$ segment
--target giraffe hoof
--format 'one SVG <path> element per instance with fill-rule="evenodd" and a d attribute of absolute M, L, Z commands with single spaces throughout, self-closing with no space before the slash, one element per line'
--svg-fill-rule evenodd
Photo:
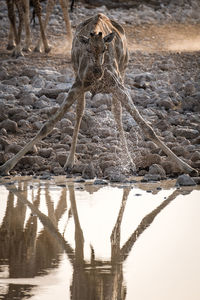
<path fill-rule="evenodd" d="M 12 54 L 12 57 L 16 58 L 23 57 L 24 56 L 22 52 L 21 51 L 17 52 L 14 50 Z"/>
<path fill-rule="evenodd" d="M 15 45 L 8 44 L 7 46 L 7 50 L 13 50 L 15 47 Z"/>
<path fill-rule="evenodd" d="M 23 50 L 25 52 L 31 52 L 31 51 L 30 47 L 24 47 Z"/>
<path fill-rule="evenodd" d="M 64 170 L 67 174 L 71 174 L 72 172 L 73 167 L 67 166 L 66 167 L 65 165 Z"/>
<path fill-rule="evenodd" d="M 34 49 L 34 52 L 41 53 L 42 52 L 39 46 L 38 48 L 37 45 Z"/>
<path fill-rule="evenodd" d="M 51 47 L 49 47 L 45 49 L 45 53 L 49 53 L 51 51 Z"/>

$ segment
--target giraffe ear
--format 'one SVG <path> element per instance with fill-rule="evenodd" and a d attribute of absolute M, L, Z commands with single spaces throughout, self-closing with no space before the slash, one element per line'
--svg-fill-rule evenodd
<path fill-rule="evenodd" d="M 79 41 L 84 44 L 88 44 L 89 42 L 89 38 L 85 36 L 79 36 Z"/>
<path fill-rule="evenodd" d="M 105 44 L 106 43 L 110 43 L 113 39 L 115 35 L 115 33 L 113 32 L 107 35 L 103 38 Z"/>

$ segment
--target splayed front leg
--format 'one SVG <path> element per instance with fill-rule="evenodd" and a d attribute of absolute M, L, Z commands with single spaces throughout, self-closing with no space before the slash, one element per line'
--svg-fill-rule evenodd
<path fill-rule="evenodd" d="M 113 96 L 112 103 L 112 111 L 114 115 L 115 120 L 117 125 L 117 128 L 119 132 L 121 144 L 122 144 L 123 156 L 122 162 L 124 166 L 130 165 L 132 171 L 134 172 L 135 170 L 135 165 L 132 159 L 128 149 L 127 142 L 123 128 L 122 121 L 122 110 L 121 103 L 117 98 Z"/>
<path fill-rule="evenodd" d="M 147 124 L 147 123 L 140 114 L 134 104 L 128 91 L 119 81 L 115 75 L 111 72 L 107 70 L 105 70 L 105 78 L 108 83 L 109 80 L 110 84 L 109 86 L 110 88 L 110 92 L 114 94 L 113 95 L 119 99 L 122 104 L 139 125 L 148 139 L 152 140 L 156 145 L 162 149 L 165 154 L 173 161 L 176 163 L 182 172 L 190 174 L 195 176 L 198 175 L 198 171 L 193 168 L 176 156 L 159 138 L 154 131 L 151 126 Z"/>
<path fill-rule="evenodd" d="M 55 124 L 61 119 L 71 106 L 78 97 L 81 90 L 77 88 L 77 84 L 75 83 L 70 90 L 67 97 L 63 102 L 61 106 L 58 110 L 56 114 L 51 117 L 42 127 L 34 138 L 21 150 L 13 157 L 4 164 L 4 165 L 0 166 L 0 175 L 7 175 L 9 172 L 28 151 L 31 150 L 34 145 L 49 134 L 52 130 Z"/>
<path fill-rule="evenodd" d="M 70 153 L 64 166 L 64 168 L 67 172 L 71 172 L 72 169 L 74 165 L 75 159 L 75 153 L 77 141 L 78 134 L 80 126 L 84 111 L 85 105 L 85 94 L 83 91 L 80 97 L 79 95 L 79 99 L 77 100 L 76 117 L 76 121 L 71 144 Z"/>

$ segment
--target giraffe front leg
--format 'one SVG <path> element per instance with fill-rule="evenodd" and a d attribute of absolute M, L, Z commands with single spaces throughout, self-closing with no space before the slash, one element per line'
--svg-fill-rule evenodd
<path fill-rule="evenodd" d="M 127 165 L 131 166 L 132 171 L 135 171 L 135 165 L 131 157 L 127 144 L 127 140 L 125 136 L 125 133 L 123 129 L 122 120 L 122 108 L 121 103 L 117 98 L 113 96 L 112 103 L 112 111 L 114 115 L 115 120 L 117 125 L 117 128 L 119 132 L 120 138 L 121 143 L 123 152 L 122 162 L 124 166 L 128 166 Z"/>
<path fill-rule="evenodd" d="M 80 91 L 77 87 L 76 82 L 75 83 L 70 90 L 67 97 L 63 102 L 61 106 L 56 113 L 56 114 L 51 117 L 42 127 L 36 135 L 30 142 L 25 145 L 23 149 L 22 149 L 14 156 L 6 162 L 1 166 L 0 167 L 0 175 L 7 175 L 11 169 L 15 168 L 14 167 L 25 154 L 30 150 L 31 150 L 34 145 L 49 134 L 52 130 L 55 124 L 61 119 L 71 106 L 78 97 Z"/>
<path fill-rule="evenodd" d="M 73 134 L 71 146 L 69 155 L 66 162 L 64 166 L 64 169 L 68 172 L 70 172 L 74 165 L 75 161 L 75 154 L 77 141 L 78 135 L 79 130 L 85 107 L 85 93 L 83 92 L 79 97 L 78 101 L 77 99 L 76 117 L 76 121 Z"/>
<path fill-rule="evenodd" d="M 156 134 L 153 129 L 143 118 L 138 111 L 134 104 L 128 91 L 119 81 L 115 75 L 111 72 L 107 70 L 105 70 L 105 79 L 110 82 L 109 89 L 110 87 L 110 92 L 112 92 L 115 97 L 117 97 L 125 108 L 130 114 L 138 124 L 143 131 L 146 137 L 154 142 L 173 162 L 175 162 L 182 172 L 190 174 L 196 176 L 198 175 L 198 171 L 193 168 L 174 154 L 160 139 Z"/>

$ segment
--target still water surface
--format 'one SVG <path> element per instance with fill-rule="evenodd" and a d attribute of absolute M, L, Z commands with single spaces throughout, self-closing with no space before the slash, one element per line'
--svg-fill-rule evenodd
<path fill-rule="evenodd" d="M 90 182 L 84 183 L 73 182 L 59 176 L 47 181 L 25 177 L 20 179 L 1 179 L 0 184 L 0 299 L 65 300 L 186 300 L 200 300 L 200 188 L 186 188 L 176 189 L 173 181 L 163 182 L 160 190 L 161 183 L 150 184 L 117 185 L 97 186 Z"/>

